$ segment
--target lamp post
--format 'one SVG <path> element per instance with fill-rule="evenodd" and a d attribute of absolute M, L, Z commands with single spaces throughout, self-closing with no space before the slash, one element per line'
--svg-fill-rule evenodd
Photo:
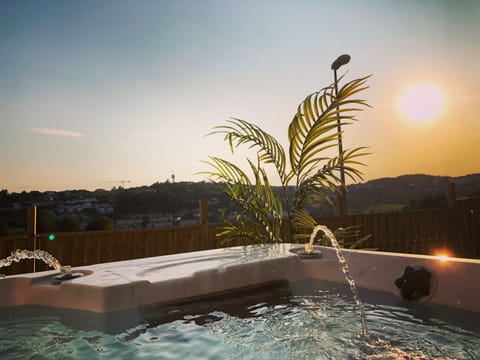
<path fill-rule="evenodd" d="M 341 114 L 337 113 L 337 125 L 338 137 L 339 159 L 340 171 L 341 189 L 339 194 L 337 194 L 337 216 L 345 216 L 347 213 L 346 198 L 345 175 L 344 171 L 343 152 L 343 145 L 342 141 L 341 124 L 340 115 Z M 334 73 L 334 77 L 335 97 L 337 101 L 338 96 L 337 71 L 342 65 L 348 64 L 351 58 L 350 55 L 345 54 L 340 56 L 332 63 L 331 68 Z M 337 111 L 339 110 L 338 103 L 337 105 Z"/>

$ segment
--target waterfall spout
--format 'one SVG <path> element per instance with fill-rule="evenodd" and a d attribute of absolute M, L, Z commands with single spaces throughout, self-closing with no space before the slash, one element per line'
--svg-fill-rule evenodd
<path fill-rule="evenodd" d="M 81 273 L 72 273 L 71 266 L 62 266 L 58 260 L 53 256 L 47 252 L 43 250 L 38 249 L 33 251 L 29 250 L 23 250 L 17 249 L 11 253 L 11 255 L 3 259 L 0 259 L 0 267 L 6 267 L 10 266 L 14 262 L 18 262 L 25 259 L 34 259 L 41 260 L 49 266 L 61 273 L 59 276 L 55 277 L 55 280 L 67 280 L 84 275 Z"/>
<path fill-rule="evenodd" d="M 313 230 L 310 239 L 309 243 L 305 244 L 305 252 L 307 249 L 313 249 L 313 245 L 317 234 L 321 230 L 329 240 L 332 246 L 335 250 L 336 255 L 339 262 L 342 268 L 343 273 L 352 293 L 354 300 L 357 305 L 359 309 L 361 318 L 362 334 L 363 336 L 367 336 L 368 334 L 366 326 L 366 318 L 365 313 L 364 306 L 358 295 L 358 293 L 355 282 L 350 273 L 348 264 L 345 259 L 342 251 L 339 245 L 337 240 L 334 235 L 329 228 L 323 225 L 317 225 Z"/>

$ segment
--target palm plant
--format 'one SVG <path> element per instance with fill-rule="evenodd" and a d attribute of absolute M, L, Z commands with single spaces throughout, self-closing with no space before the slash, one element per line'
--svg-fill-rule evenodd
<path fill-rule="evenodd" d="M 365 100 L 357 98 L 357 94 L 368 88 L 366 84 L 369 76 L 349 81 L 338 89 L 338 96 L 335 96 L 335 83 L 309 95 L 301 102 L 288 128 L 288 153 L 275 138 L 256 125 L 242 119 L 230 118 L 225 125 L 218 126 L 209 134 L 223 134 L 233 153 L 238 146 L 246 146 L 255 151 L 255 160 L 247 159 L 251 174 L 250 176 L 238 166 L 224 159 L 212 156 L 206 162 L 213 170 L 202 172 L 212 181 L 222 184 L 227 195 L 240 210 L 232 221 L 225 219 L 225 226 L 219 235 L 224 236 L 227 241 L 239 238 L 247 238 L 259 243 L 278 242 L 283 238 L 282 230 L 284 221 L 289 222 L 288 230 L 296 240 L 308 237 L 316 222 L 312 216 L 304 210 L 306 204 L 321 196 L 329 201 L 329 191 L 339 191 L 340 185 L 339 172 L 342 165 L 346 176 L 355 181 L 362 180 L 362 174 L 359 170 L 359 158 L 366 154 L 363 147 L 343 151 L 339 156 L 328 157 L 328 150 L 337 146 L 341 134 L 337 129 L 337 121 L 343 126 L 351 124 L 356 119 L 354 115 L 368 105 Z M 266 166 L 273 166 L 280 182 L 281 193 L 274 192 L 266 170 Z M 293 185 L 293 195 L 288 192 Z"/>

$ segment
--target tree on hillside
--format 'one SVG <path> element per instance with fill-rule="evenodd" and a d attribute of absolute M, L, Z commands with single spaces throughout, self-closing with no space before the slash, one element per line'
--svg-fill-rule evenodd
<path fill-rule="evenodd" d="M 57 220 L 57 231 L 62 232 L 74 232 L 79 231 L 81 230 L 80 225 L 80 220 L 78 216 L 76 215 L 67 215 L 63 216 Z"/>
<path fill-rule="evenodd" d="M 416 200 L 414 199 L 410 199 L 409 203 L 405 210 L 431 209 L 440 208 L 448 208 L 448 202 L 447 197 L 443 194 L 436 194 L 434 195 L 430 195 Z"/>
<path fill-rule="evenodd" d="M 2 220 L 0 220 L 0 236 L 7 236 L 8 234 L 8 223 L 6 221 Z"/>
<path fill-rule="evenodd" d="M 48 210 L 44 209 L 40 209 L 37 213 L 37 232 L 40 233 L 54 232 L 57 228 L 57 224 L 54 216 L 52 212 Z"/>
<path fill-rule="evenodd" d="M 98 216 L 87 224 L 86 230 L 88 231 L 101 230 L 113 230 L 114 228 L 114 220 L 108 217 L 104 216 Z"/>

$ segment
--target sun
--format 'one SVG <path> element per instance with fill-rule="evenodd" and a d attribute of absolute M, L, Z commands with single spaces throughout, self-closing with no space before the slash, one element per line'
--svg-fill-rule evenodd
<path fill-rule="evenodd" d="M 398 109 L 407 119 L 418 122 L 425 122 L 436 118 L 442 110 L 445 104 L 445 95 L 440 89 L 440 88 L 432 84 L 426 83 L 422 83 L 411 85 L 404 89 L 398 101 Z"/>

